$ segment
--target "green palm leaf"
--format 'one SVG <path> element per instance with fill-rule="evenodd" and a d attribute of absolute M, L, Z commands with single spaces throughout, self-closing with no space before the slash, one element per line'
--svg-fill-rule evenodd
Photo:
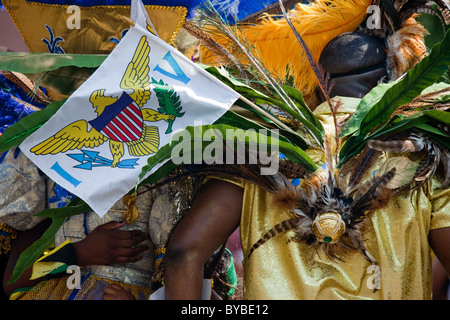
<path fill-rule="evenodd" d="M 282 101 L 278 94 L 273 91 L 265 94 L 233 78 L 227 71 L 222 68 L 203 66 L 204 69 L 237 92 L 248 99 L 254 101 L 259 104 L 265 104 L 274 105 L 282 109 L 305 126 L 314 137 L 315 141 L 323 142 L 324 131 L 323 126 L 308 107 L 305 102 L 300 91 L 295 88 L 284 85 L 280 86 L 301 112 L 300 114 Z M 247 109 L 254 111 L 251 107 Z M 265 88 L 270 88 L 266 84 Z M 271 96 L 267 95 L 270 93 Z"/>
<path fill-rule="evenodd" d="M 162 177 L 175 167 L 176 165 L 189 164 L 213 161 L 218 155 L 214 154 L 212 145 L 216 138 L 209 140 L 204 138 L 210 133 L 214 131 L 214 136 L 220 135 L 219 140 L 216 142 L 223 147 L 223 139 L 227 144 L 233 146 L 236 151 L 239 143 L 249 149 L 258 150 L 260 146 L 264 146 L 265 150 L 270 151 L 271 146 L 275 146 L 292 161 L 302 164 L 310 172 L 315 171 L 317 167 L 310 157 L 300 148 L 284 141 L 279 137 L 268 136 L 255 130 L 250 130 L 244 131 L 243 129 L 224 124 L 215 124 L 195 127 L 187 127 L 185 131 L 179 132 L 172 137 L 172 141 L 160 148 L 156 154 L 148 159 L 147 164 L 141 171 L 138 184 L 158 165 L 165 164 L 150 176 Z M 230 135 L 228 130 L 232 130 L 234 135 L 230 138 Z M 174 154 L 180 157 L 173 158 Z M 155 177 L 151 181 L 157 181 Z"/>
<path fill-rule="evenodd" d="M 26 74 L 31 74 L 55 70 L 64 67 L 70 67 L 72 66 L 80 68 L 97 68 L 103 63 L 107 56 L 108 55 L 77 54 L 61 54 L 39 53 L 15 52 L 7 52 L 5 53 L 0 53 L 0 70 L 13 71 Z"/>
<path fill-rule="evenodd" d="M 37 111 L 23 118 L 19 121 L 7 129 L 5 131 L 0 137 L 0 153 L 6 151 L 15 146 L 19 145 L 23 141 L 31 134 L 43 125 L 46 121 L 52 117 L 57 110 L 63 105 L 66 99 L 53 102 L 40 111 Z"/>
<path fill-rule="evenodd" d="M 373 89 L 362 99 L 355 112 L 340 133 L 340 138 L 346 138 L 345 142 L 341 148 L 339 154 L 339 161 L 338 168 L 344 164 L 363 149 L 368 140 L 385 136 L 423 125 L 430 121 L 437 110 L 430 110 L 417 113 L 409 117 L 399 116 L 392 117 L 392 115 L 397 108 L 408 103 L 416 97 L 425 92 L 429 93 L 431 87 L 435 86 L 435 82 L 446 72 L 450 63 L 450 36 L 448 32 L 445 39 L 441 42 L 434 46 L 432 52 L 411 70 L 402 78 L 392 83 L 379 85 Z M 440 120 L 435 117 L 434 120 Z"/>
<path fill-rule="evenodd" d="M 445 39 L 433 47 L 432 52 L 412 69 L 402 78 L 394 82 L 387 84 L 380 84 L 369 92 L 361 101 L 356 111 L 347 123 L 340 133 L 340 137 L 345 137 L 351 135 L 366 135 L 375 128 L 389 120 L 394 111 L 399 107 L 409 102 L 418 95 L 425 89 L 436 82 L 446 71 L 450 63 L 450 33 L 447 33 Z"/>

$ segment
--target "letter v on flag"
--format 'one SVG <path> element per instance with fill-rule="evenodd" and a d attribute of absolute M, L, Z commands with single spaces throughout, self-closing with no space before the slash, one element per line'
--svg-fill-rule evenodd
<path fill-rule="evenodd" d="M 205 125 L 213 123 L 224 114 L 239 97 L 237 93 L 213 77 L 149 31 L 153 29 L 141 0 L 131 3 L 132 18 L 136 23 L 91 77 L 70 96 L 58 112 L 20 145 L 21 150 L 51 179 L 86 202 L 101 217 L 124 195 L 136 185 L 143 166 L 163 146 L 169 143 L 172 133 L 200 121 Z M 153 169 L 157 170 L 163 163 Z"/>

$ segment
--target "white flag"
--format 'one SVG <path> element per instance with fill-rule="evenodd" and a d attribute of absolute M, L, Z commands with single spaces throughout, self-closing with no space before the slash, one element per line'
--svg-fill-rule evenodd
<path fill-rule="evenodd" d="M 144 15 L 142 1 L 131 1 L 134 10 L 132 18 L 137 22 L 98 69 L 77 91 L 73 93 L 53 117 L 20 145 L 21 150 L 51 179 L 86 202 L 101 217 L 110 209 L 112 205 L 135 186 L 142 168 L 159 149 L 170 142 L 172 132 L 190 126 L 199 121 L 204 125 L 211 124 L 221 117 L 239 97 L 237 93 L 210 75 L 173 48 L 149 32 L 152 26 L 140 23 Z"/>

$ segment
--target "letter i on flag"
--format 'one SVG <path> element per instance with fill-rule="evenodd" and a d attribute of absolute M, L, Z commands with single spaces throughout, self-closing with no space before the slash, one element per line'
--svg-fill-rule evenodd
<path fill-rule="evenodd" d="M 99 215 L 103 216 L 112 206 L 118 200 L 135 186 L 142 168 L 159 149 L 170 142 L 172 132 L 193 125 L 195 121 L 201 121 L 203 125 L 211 124 L 223 115 L 240 95 L 226 86 L 193 63 L 183 55 L 154 35 L 153 28 L 141 0 L 133 0 L 131 4 L 131 17 L 135 24 L 94 74 L 68 98 L 64 105 L 39 129 L 27 138 L 20 146 L 21 150 L 51 179 L 82 199 Z"/>

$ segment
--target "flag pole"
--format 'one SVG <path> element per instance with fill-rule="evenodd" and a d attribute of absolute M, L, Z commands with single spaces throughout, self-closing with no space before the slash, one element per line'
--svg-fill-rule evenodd
<path fill-rule="evenodd" d="M 120 18 L 127 23 L 134 27 L 135 25 L 135 21 L 134 21 L 130 18 L 124 15 L 119 15 Z"/>

